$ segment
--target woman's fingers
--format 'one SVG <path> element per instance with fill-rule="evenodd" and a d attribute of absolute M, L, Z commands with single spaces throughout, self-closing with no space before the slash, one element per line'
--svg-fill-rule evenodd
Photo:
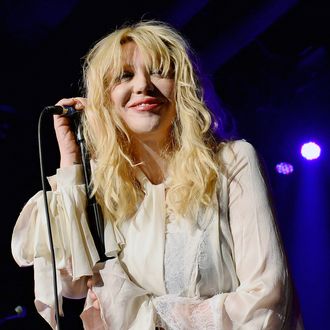
<path fill-rule="evenodd" d="M 100 308 L 98 300 L 95 300 L 93 303 L 93 307 L 98 310 L 100 310 Z"/>
<path fill-rule="evenodd" d="M 96 295 L 92 289 L 89 290 L 89 295 L 90 297 L 93 301 L 92 306 L 93 304 L 93 307 L 99 310 L 100 308 L 98 299 Z"/>
<path fill-rule="evenodd" d="M 83 109 L 86 105 L 87 101 L 85 98 L 79 97 L 74 97 L 72 98 L 64 98 L 57 102 L 56 105 L 65 106 L 72 106 L 76 109 L 79 110 Z"/>
<path fill-rule="evenodd" d="M 84 109 L 85 108 L 87 103 L 87 99 L 85 98 L 80 97 L 76 97 L 75 99 L 74 97 L 75 104 L 75 108 L 78 110 Z"/>
<path fill-rule="evenodd" d="M 94 283 L 92 277 L 89 277 L 88 281 L 87 279 L 87 285 L 89 289 L 92 289 L 92 287 Z"/>
<path fill-rule="evenodd" d="M 54 126 L 57 139 L 60 151 L 61 157 L 61 167 L 70 166 L 74 164 L 80 163 L 80 151 L 77 145 L 74 132 L 72 132 L 70 124 L 70 119 L 64 116 L 54 115 Z M 65 106 L 71 106 L 78 110 L 83 110 L 86 104 L 86 99 L 79 97 L 73 98 L 64 98 L 57 102 L 56 105 Z"/>
<path fill-rule="evenodd" d="M 93 278 L 91 277 L 90 277 L 87 282 L 87 285 L 89 289 L 89 295 L 93 301 L 93 304 L 92 304 L 95 309 L 99 310 L 100 308 L 98 299 L 96 295 L 92 289 L 92 288 L 94 284 Z"/>
<path fill-rule="evenodd" d="M 96 295 L 92 289 L 90 289 L 90 296 L 94 302 L 94 300 L 97 300 L 97 296 Z"/>

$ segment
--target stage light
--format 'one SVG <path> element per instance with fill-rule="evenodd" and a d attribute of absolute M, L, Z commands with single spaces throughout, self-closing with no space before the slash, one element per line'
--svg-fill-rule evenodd
<path fill-rule="evenodd" d="M 282 162 L 276 165 L 276 171 L 280 174 L 287 175 L 291 174 L 294 170 L 293 166 L 291 164 L 284 162 Z"/>
<path fill-rule="evenodd" d="M 316 143 L 312 142 L 307 142 L 309 143 L 305 143 L 301 148 L 301 154 L 305 159 L 309 160 L 313 160 L 318 159 L 321 153 L 321 148 Z"/>

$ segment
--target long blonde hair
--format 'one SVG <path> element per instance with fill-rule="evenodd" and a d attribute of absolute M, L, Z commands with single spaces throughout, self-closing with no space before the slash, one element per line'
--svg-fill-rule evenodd
<path fill-rule="evenodd" d="M 150 21 L 140 23 L 119 29 L 105 37 L 94 46 L 86 57 L 84 69 L 84 74 L 87 99 L 87 105 L 83 120 L 85 136 L 88 148 L 96 161 L 96 166 L 93 178 L 93 185 L 97 200 L 101 204 L 106 218 L 114 222 L 126 220 L 133 215 L 144 195 L 143 188 L 135 176 L 134 171 L 135 164 L 130 147 L 130 137 L 121 120 L 114 110 L 109 95 L 109 91 L 115 83 L 116 77 L 120 76 L 122 71 L 122 45 L 130 41 L 135 43 L 142 53 L 149 58 L 152 65 L 156 65 L 166 72 L 174 70 L 176 114 L 171 133 L 170 146 L 165 152 L 168 160 L 168 184 L 166 198 L 167 207 L 176 214 L 185 216 L 189 210 L 193 210 L 202 205 L 207 206 L 212 198 L 219 175 L 219 165 L 217 159 L 217 143 L 211 131 L 211 115 L 202 98 L 202 92 L 191 60 L 188 55 L 189 49 L 184 39 L 172 28 L 161 22 Z"/>

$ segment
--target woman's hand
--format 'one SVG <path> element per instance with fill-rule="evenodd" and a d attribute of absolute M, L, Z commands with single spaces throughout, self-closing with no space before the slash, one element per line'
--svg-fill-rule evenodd
<path fill-rule="evenodd" d="M 90 290 L 89 294 L 91 298 L 93 301 L 93 307 L 98 310 L 100 310 L 100 307 L 99 302 L 97 297 L 93 291 L 92 288 L 94 284 L 94 281 L 92 277 L 90 277 L 87 282 L 87 285 Z"/>
<path fill-rule="evenodd" d="M 75 135 L 72 131 L 70 127 L 70 119 L 64 116 L 54 115 L 54 126 L 57 139 L 59 147 L 61 157 L 60 168 L 65 167 L 73 165 L 81 162 L 80 157 L 80 151 L 75 139 Z M 79 97 L 76 98 L 62 99 L 55 105 L 67 106 L 71 106 L 78 110 L 83 110 L 86 104 L 86 99 Z"/>

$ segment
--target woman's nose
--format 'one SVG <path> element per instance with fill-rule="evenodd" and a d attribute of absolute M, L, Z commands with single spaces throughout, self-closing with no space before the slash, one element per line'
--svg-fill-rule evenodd
<path fill-rule="evenodd" d="M 147 92 L 153 91 L 154 89 L 153 83 L 152 83 L 150 75 L 146 72 L 140 72 L 134 76 L 133 83 L 133 92 L 137 94 L 143 94 Z"/>

